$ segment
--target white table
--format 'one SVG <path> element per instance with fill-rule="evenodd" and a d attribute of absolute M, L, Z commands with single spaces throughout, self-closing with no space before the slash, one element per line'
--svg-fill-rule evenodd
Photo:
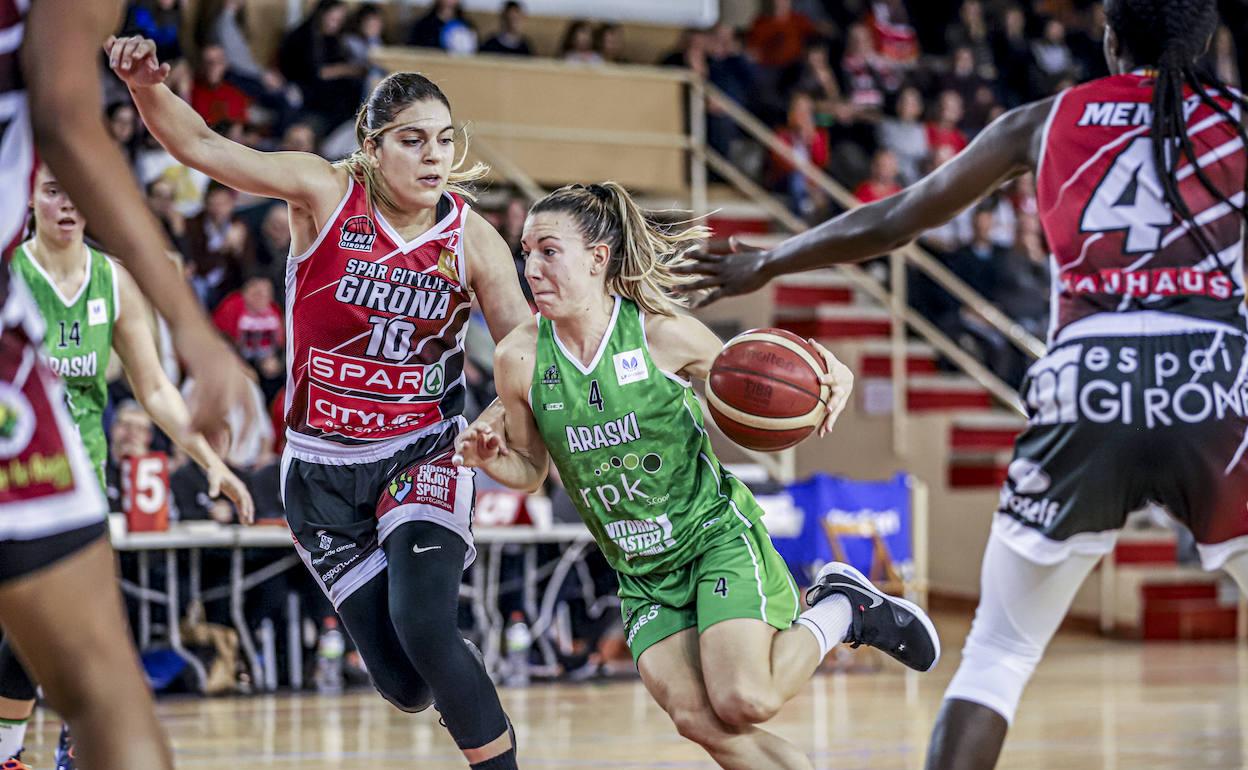
<path fill-rule="evenodd" d="M 138 585 L 123 581 L 123 590 L 139 599 L 139 641 L 143 648 L 151 643 L 151 603 L 164 604 L 168 609 L 170 647 L 191 666 L 201 690 L 207 681 L 204 666 L 183 646 L 179 626 L 181 615 L 176 552 L 189 552 L 191 599 L 211 600 L 215 592 L 229 597 L 231 618 L 257 688 L 262 687 L 265 679 L 252 635 L 244 614 L 245 592 L 302 561 L 293 553 L 250 574 L 244 572 L 244 550 L 252 548 L 293 548 L 292 536 L 286 526 L 222 526 L 207 522 L 175 523 L 165 532 L 126 532 L 123 527 L 113 527 L 112 540 L 115 550 L 138 554 Z M 524 548 L 523 592 L 525 612 L 533 622 L 532 634 L 547 663 L 554 664 L 554 653 L 545 634 L 553 624 L 559 592 L 570 571 L 585 559 L 593 544 L 592 534 L 581 524 L 560 524 L 540 529 L 528 526 L 479 528 L 473 531 L 479 557 L 470 569 L 470 580 L 463 593 L 472 605 L 474 618 L 483 632 L 485 661 L 492 674 L 498 671 L 501 659 L 501 640 L 505 622 L 499 608 L 501 555 L 508 544 Z M 200 552 L 207 547 L 231 550 L 230 582 L 227 588 L 201 592 Z M 537 596 L 541 575 L 537 563 L 537 547 L 544 544 L 565 544 L 539 604 Z M 164 591 L 153 589 L 150 583 L 150 553 L 163 550 L 166 566 Z M 297 640 L 297 627 L 291 635 Z"/>

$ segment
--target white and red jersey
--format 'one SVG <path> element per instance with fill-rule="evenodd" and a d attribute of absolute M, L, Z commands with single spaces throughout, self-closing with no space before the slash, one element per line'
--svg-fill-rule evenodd
<path fill-rule="evenodd" d="M 441 430 L 446 420 L 461 420 L 465 389 L 463 343 L 471 306 L 463 244 L 469 206 L 458 196 L 446 192 L 438 205 L 434 227 L 406 243 L 369 202 L 363 185 L 352 181 L 340 205 L 306 253 L 291 257 L 287 266 L 287 360 L 286 419 L 288 452 L 300 460 L 333 464 L 367 462 L 386 457 L 432 430 Z"/>
<path fill-rule="evenodd" d="M 1100 79 L 1065 90 L 1055 101 L 1045 129 L 1037 177 L 1038 213 L 1052 253 L 1052 313 L 1050 343 L 1075 336 L 1133 334 L 1232 327 L 1242 333 L 1245 329 L 1243 265 L 1245 232 L 1239 209 L 1244 206 L 1248 158 L 1233 124 L 1190 92 L 1185 103 L 1187 127 L 1203 173 L 1230 204 L 1209 193 L 1184 155 L 1176 167 L 1180 193 L 1199 223 L 1214 255 L 1207 252 L 1187 221 L 1166 202 L 1154 161 L 1151 134 L 1153 79 L 1147 72 L 1139 71 Z M 1239 122 L 1240 107 L 1210 93 Z"/>
<path fill-rule="evenodd" d="M 24 34 L 24 17 L 30 0 L 0 0 L 0 259 L 4 260 L 0 272 L 0 306 L 4 303 L 8 279 L 7 264 L 13 249 L 21 239 L 28 214 L 30 188 L 33 177 L 35 154 L 25 85 L 20 68 L 19 53 Z"/>

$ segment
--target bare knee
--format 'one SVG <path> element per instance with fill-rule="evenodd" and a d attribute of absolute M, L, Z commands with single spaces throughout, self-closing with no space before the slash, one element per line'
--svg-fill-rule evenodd
<path fill-rule="evenodd" d="M 719 724 L 715 714 L 707 704 L 690 704 L 669 706 L 669 714 L 680 736 L 710 750 L 716 749 L 728 736 Z"/>
<path fill-rule="evenodd" d="M 736 685 L 728 687 L 712 689 L 709 693 L 712 707 L 720 720 L 730 725 L 739 727 L 767 722 L 776 715 L 783 704 L 780 698 L 772 691 L 748 685 Z"/>

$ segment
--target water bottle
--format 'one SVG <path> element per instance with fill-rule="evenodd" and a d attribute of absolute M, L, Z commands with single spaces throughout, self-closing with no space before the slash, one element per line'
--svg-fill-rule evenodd
<path fill-rule="evenodd" d="M 532 643 L 532 635 L 522 612 L 516 611 L 512 613 L 510 622 L 505 631 L 505 643 L 507 666 L 507 672 L 504 681 L 504 685 L 512 687 L 528 686 L 529 682 L 529 653 Z"/>
<path fill-rule="evenodd" d="M 339 631 L 337 618 L 331 616 L 326 618 L 323 624 L 324 628 L 318 640 L 315 682 L 317 691 L 322 694 L 337 694 L 343 691 L 343 659 L 345 651 L 345 639 L 341 631 Z"/>

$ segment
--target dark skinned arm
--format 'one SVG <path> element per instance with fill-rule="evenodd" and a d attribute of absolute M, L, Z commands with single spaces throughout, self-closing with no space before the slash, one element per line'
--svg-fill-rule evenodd
<path fill-rule="evenodd" d="M 752 292 L 777 276 L 878 257 L 905 245 L 927 231 L 945 223 L 1013 177 L 1035 168 L 1039 154 L 1042 132 L 1053 102 L 1053 98 L 1014 109 L 993 122 L 960 154 L 918 182 L 895 195 L 852 210 L 786 240 L 769 251 L 735 245 L 732 254 L 719 255 L 702 252 L 693 256 L 691 263 L 674 269 L 679 273 L 703 276 L 684 288 L 688 290 L 711 289 L 701 304 L 707 304 L 721 297 Z"/>
<path fill-rule="evenodd" d="M 92 232 L 128 268 L 143 291 L 170 324 L 177 349 L 197 383 L 192 425 L 201 432 L 215 433 L 223 426 L 224 404 L 240 403 L 246 384 L 242 365 L 214 330 L 173 262 L 166 256 L 167 243 L 159 225 L 149 211 L 118 148 L 105 131 L 98 95 L 97 59 L 101 45 L 119 22 L 122 2 L 115 0 L 83 3 L 78 0 L 40 0 L 30 5 L 21 59 L 28 90 L 37 151 L 86 217 Z"/>

